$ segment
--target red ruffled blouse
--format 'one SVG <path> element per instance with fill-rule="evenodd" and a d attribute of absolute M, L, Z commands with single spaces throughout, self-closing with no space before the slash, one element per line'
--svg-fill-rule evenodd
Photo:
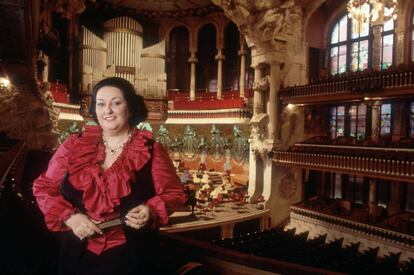
<path fill-rule="evenodd" d="M 169 157 L 160 143 L 146 144 L 153 137 L 151 132 L 134 129 L 131 138 L 124 146 L 122 152 L 116 161 L 107 169 L 103 171 L 101 167 L 105 157 L 105 150 L 102 140 L 102 130 L 100 126 L 85 126 L 85 129 L 80 137 L 73 135 L 66 140 L 58 149 L 50 161 L 48 169 L 33 184 L 33 192 L 40 208 L 44 214 L 47 227 L 52 231 L 65 231 L 70 229 L 63 222 L 78 210 L 64 199 L 60 192 L 60 185 L 67 171 L 69 171 L 69 180 L 75 189 L 83 191 L 83 202 L 88 216 L 97 221 L 107 221 L 119 215 L 117 210 L 120 203 L 120 199 L 130 194 L 131 190 L 131 183 L 135 183 L 135 171 L 139 171 L 151 158 L 150 146 L 153 146 L 152 155 L 152 177 L 156 195 L 147 201 L 147 203 L 155 215 L 157 224 L 162 226 L 168 222 L 167 208 L 173 208 L 183 205 L 187 199 L 182 186 Z M 88 239 L 87 249 L 95 254 L 99 254 L 108 249 L 126 242 L 122 228 L 119 226 L 107 231 L 102 235 L 92 237 Z"/>

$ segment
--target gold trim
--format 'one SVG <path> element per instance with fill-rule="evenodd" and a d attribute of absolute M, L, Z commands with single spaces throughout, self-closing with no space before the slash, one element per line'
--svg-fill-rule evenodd
<path fill-rule="evenodd" d="M 144 57 L 155 58 L 166 59 L 165 55 L 152 53 L 145 53 L 140 55 L 142 56 L 140 57 Z"/>
<path fill-rule="evenodd" d="M 82 44 L 81 49 L 89 49 L 101 51 L 107 52 L 107 49 L 103 47 L 97 47 L 89 45 L 83 45 Z"/>
<path fill-rule="evenodd" d="M 133 30 L 126 28 L 109 27 L 105 27 L 104 30 L 106 32 L 117 32 L 133 34 L 137 35 L 141 37 L 142 37 L 142 32 Z"/>

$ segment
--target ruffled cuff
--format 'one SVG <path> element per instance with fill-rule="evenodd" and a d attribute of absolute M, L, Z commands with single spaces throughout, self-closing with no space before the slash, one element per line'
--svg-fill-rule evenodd
<path fill-rule="evenodd" d="M 58 215 L 48 214 L 50 215 L 45 215 L 45 221 L 47 226 L 49 230 L 54 231 L 66 231 L 70 230 L 65 224 L 65 222 L 69 217 L 78 212 L 78 208 L 73 208 L 69 207 L 62 210 L 60 210 Z"/>
<path fill-rule="evenodd" d="M 155 225 L 158 226 L 167 224 L 169 220 L 168 213 L 164 202 L 159 196 L 155 196 L 148 201 L 147 204 L 151 209 L 152 214 L 155 216 Z"/>

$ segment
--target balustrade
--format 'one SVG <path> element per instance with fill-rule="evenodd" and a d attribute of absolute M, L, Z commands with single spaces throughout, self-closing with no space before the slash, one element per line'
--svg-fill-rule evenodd
<path fill-rule="evenodd" d="M 356 155 L 361 153 L 361 151 L 355 151 L 355 156 L 347 155 L 338 155 L 327 153 L 319 154 L 307 152 L 274 151 L 273 160 L 276 164 L 283 166 L 294 166 L 326 171 L 337 171 L 360 174 L 366 176 L 410 182 L 414 182 L 414 160 L 387 159 L 379 157 L 356 156 Z"/>
<path fill-rule="evenodd" d="M 390 72 L 386 71 L 384 72 L 356 73 L 352 76 L 350 75 L 338 77 L 339 76 L 331 76 L 328 78 L 310 84 L 290 87 L 285 88 L 281 90 L 281 97 L 284 99 L 295 97 L 303 97 L 323 95 L 329 95 L 353 92 L 361 92 L 380 91 L 384 89 L 395 88 L 405 88 L 414 86 L 414 71 Z"/>

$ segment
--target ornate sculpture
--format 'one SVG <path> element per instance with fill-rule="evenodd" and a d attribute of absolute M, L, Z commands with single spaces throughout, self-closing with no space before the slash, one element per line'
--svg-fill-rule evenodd
<path fill-rule="evenodd" d="M 195 129 L 188 125 L 187 125 L 184 133 L 182 151 L 185 157 L 189 158 L 193 158 L 194 157 L 196 153 L 197 143 L 196 133 Z"/>
<path fill-rule="evenodd" d="M 270 76 L 266 76 L 259 79 L 253 83 L 253 89 L 256 90 L 263 92 L 265 92 L 269 90 L 270 84 Z"/>
<path fill-rule="evenodd" d="M 164 125 L 160 125 L 160 127 L 156 134 L 155 140 L 160 143 L 167 149 L 169 148 L 170 144 L 169 132 L 165 127 Z"/>
<path fill-rule="evenodd" d="M 267 114 L 262 113 L 252 118 L 251 123 L 251 134 L 250 138 L 251 146 L 251 150 L 255 152 L 255 154 L 259 154 L 263 156 L 264 157 L 266 157 L 268 153 L 272 150 L 273 145 L 269 143 L 266 139 L 267 137 L 266 135 L 267 131 L 266 131 L 268 123 L 269 118 Z"/>
<path fill-rule="evenodd" d="M 221 132 L 213 123 L 211 131 L 211 135 L 212 135 L 210 144 L 211 144 L 210 152 L 212 157 L 215 159 L 220 159 L 223 154 L 224 140 L 222 136 L 221 138 Z"/>
<path fill-rule="evenodd" d="M 239 125 L 234 125 L 233 128 L 234 139 L 232 147 L 233 156 L 236 161 L 240 162 L 248 158 L 248 154 L 249 146 L 247 139 L 244 134 L 241 130 Z"/>

